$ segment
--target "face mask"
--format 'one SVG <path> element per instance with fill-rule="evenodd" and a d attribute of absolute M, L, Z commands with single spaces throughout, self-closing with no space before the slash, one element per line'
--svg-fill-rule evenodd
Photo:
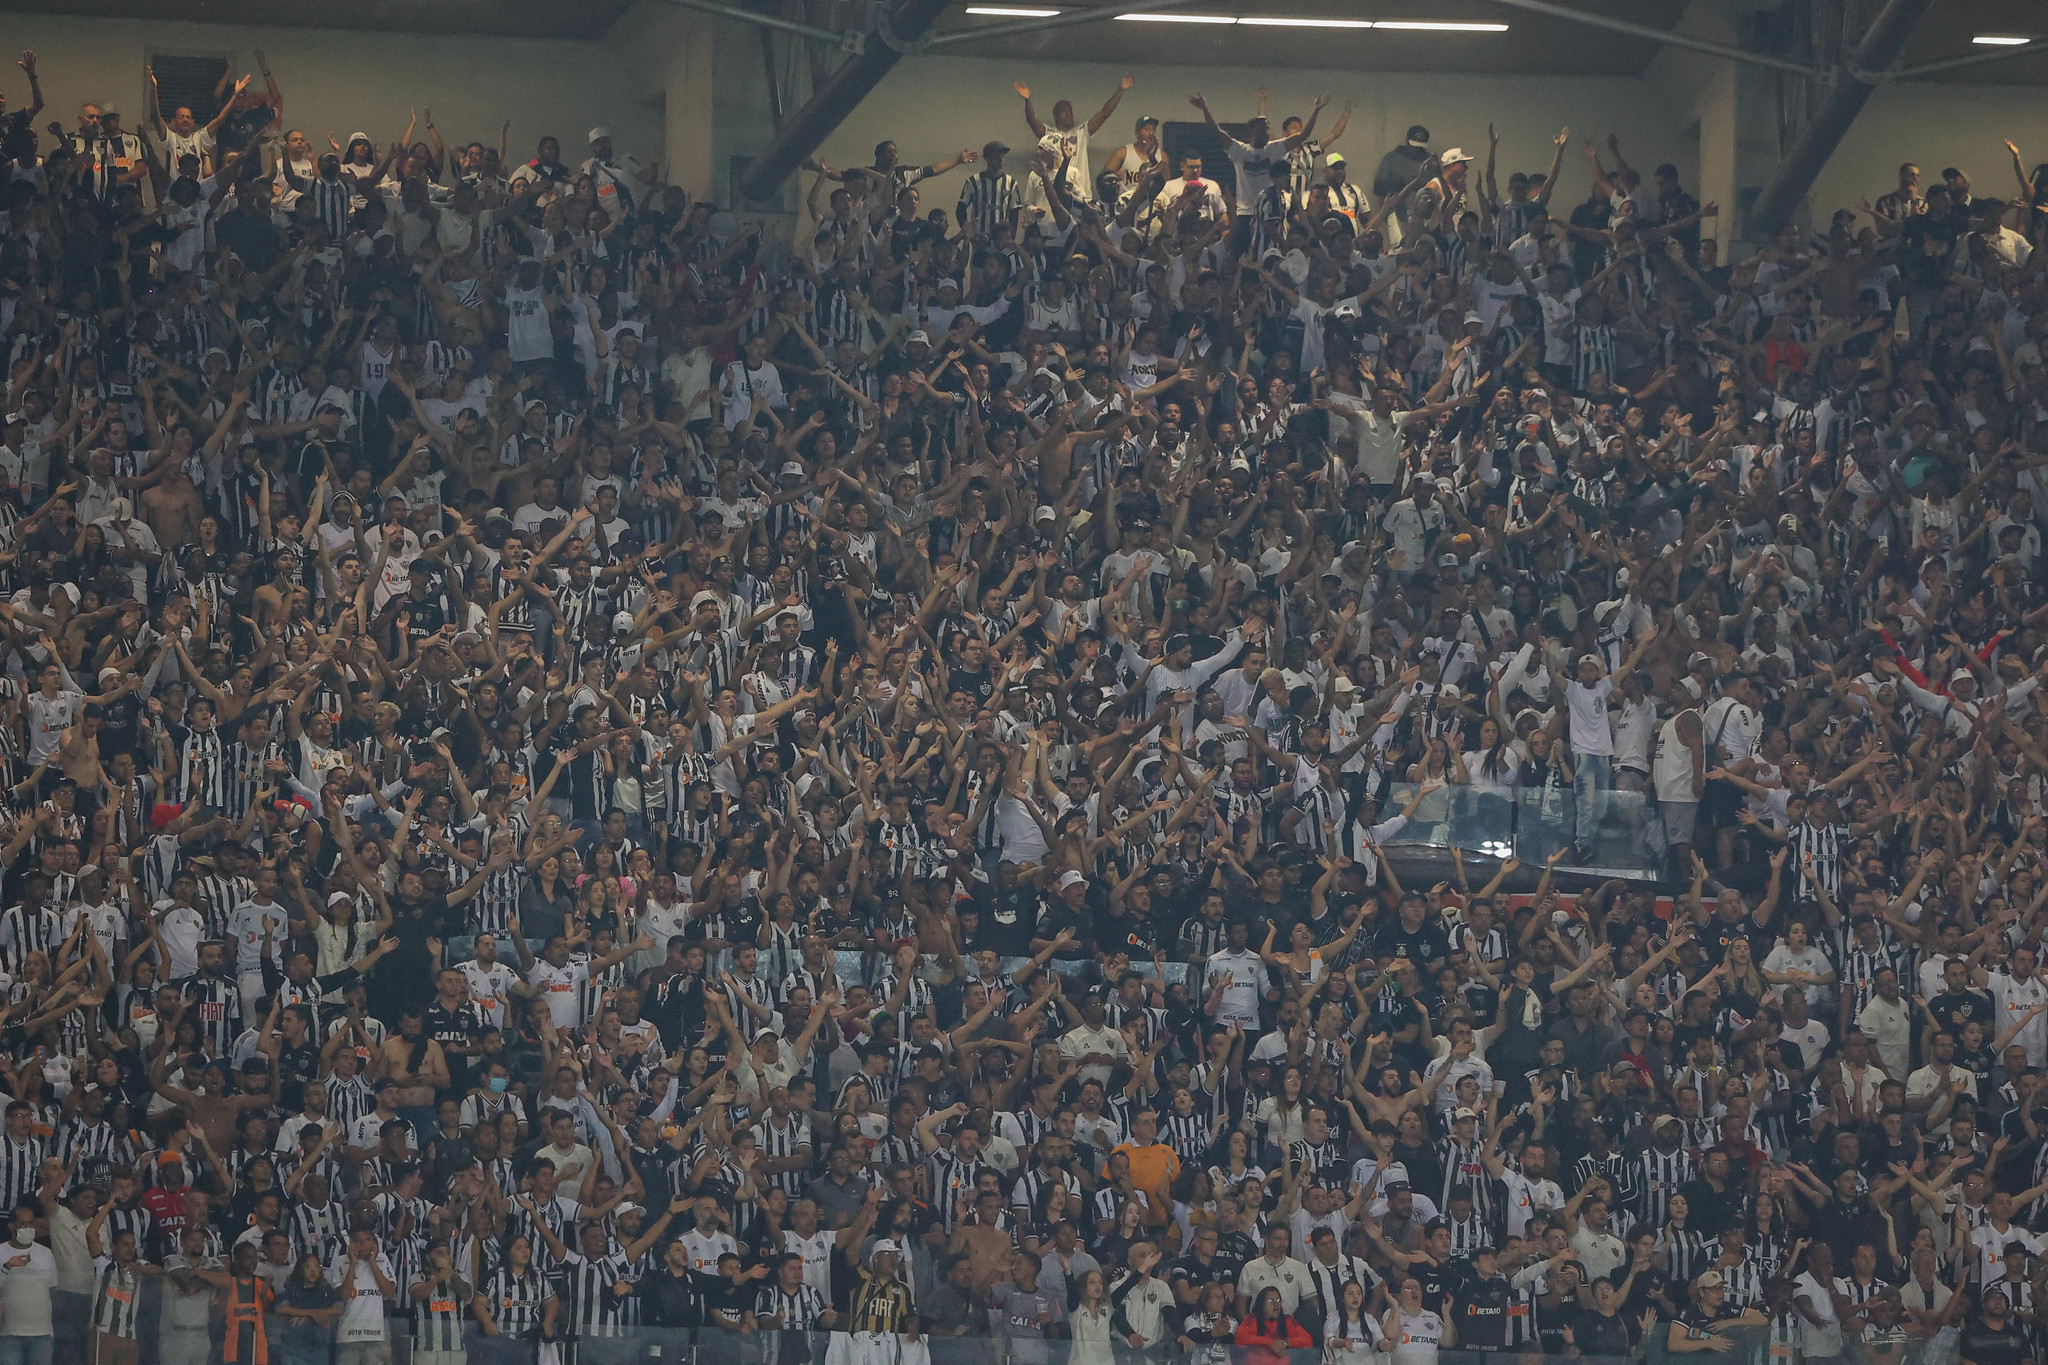
<path fill-rule="evenodd" d="M 487 1082 L 488 1088 L 495 1093 L 503 1093 L 509 1088 L 509 1077 L 490 1077 Z"/>
<path fill-rule="evenodd" d="M 17 1247 L 25 1248 L 33 1244 L 35 1240 L 35 1233 L 32 1227 L 13 1229 L 12 1240 Z"/>

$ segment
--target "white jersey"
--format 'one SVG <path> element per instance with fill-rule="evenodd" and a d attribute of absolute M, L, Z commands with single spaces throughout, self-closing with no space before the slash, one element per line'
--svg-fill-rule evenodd
<path fill-rule="evenodd" d="M 508 351 L 515 364 L 552 359 L 554 351 L 550 322 L 546 312 L 542 289 L 538 287 L 528 290 L 507 285 L 505 302 L 509 318 L 508 331 Z"/>
<path fill-rule="evenodd" d="M 53 696 L 46 696 L 38 689 L 27 696 L 29 732 L 29 746 L 28 761 L 31 766 L 38 764 L 57 750 L 63 734 L 73 724 L 83 705 L 83 693 L 71 690 L 60 690 Z"/>
<path fill-rule="evenodd" d="M 1393 1365 L 1435 1365 L 1444 1334 L 1444 1322 L 1438 1314 L 1426 1310 L 1418 1314 L 1400 1314 L 1400 1334 L 1394 1345 Z"/>
<path fill-rule="evenodd" d="M 815 1289 L 829 1300 L 832 1290 L 831 1257 L 838 1235 L 831 1230 L 821 1230 L 807 1239 L 791 1229 L 783 1229 L 783 1251 L 796 1254 L 802 1258 L 804 1270 L 804 1283 Z"/>
<path fill-rule="evenodd" d="M 459 968 L 468 983 L 471 1002 L 475 1004 L 488 1027 L 503 1028 L 506 1022 L 507 1002 L 513 985 L 518 979 L 516 972 L 502 962 L 494 962 L 486 967 L 474 960 L 461 963 Z"/>

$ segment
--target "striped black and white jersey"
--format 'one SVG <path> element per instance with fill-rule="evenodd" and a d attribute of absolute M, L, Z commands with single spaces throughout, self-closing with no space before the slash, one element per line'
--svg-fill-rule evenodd
<path fill-rule="evenodd" d="M 329 1076 L 326 1082 L 328 1097 L 328 1116 L 346 1133 L 364 1116 L 376 1110 L 375 1098 L 368 1081 L 360 1074 L 345 1079 Z"/>
<path fill-rule="evenodd" d="M 225 940 L 229 937 L 227 925 L 235 910 L 254 897 L 254 884 L 249 878 L 223 876 L 216 873 L 208 873 L 199 878 L 195 904 L 204 921 L 204 931 L 207 938 Z"/>
<path fill-rule="evenodd" d="M 1632 1164 L 1618 1152 L 1599 1154 L 1589 1152 L 1580 1156 L 1572 1170 L 1577 1183 L 1573 1188 L 1582 1187 L 1596 1175 L 1606 1180 L 1612 1188 L 1617 1201 L 1624 1206 L 1632 1206 L 1635 1201 L 1635 1171 Z"/>
<path fill-rule="evenodd" d="M 757 1018 L 741 1001 L 742 996 L 772 1013 L 777 1003 L 773 986 L 767 973 L 758 970 L 746 976 L 733 971 L 730 975 L 730 984 L 723 987 L 731 1013 L 745 1035 L 750 1037 L 762 1027 Z"/>
<path fill-rule="evenodd" d="M 179 786 L 180 800 L 187 802 L 197 799 L 204 805 L 218 810 L 224 808 L 226 787 L 223 765 L 223 744 L 219 733 L 212 729 L 202 731 L 194 729 L 188 734 L 180 757 Z"/>
<path fill-rule="evenodd" d="M 795 1292 L 784 1291 L 779 1283 L 763 1286 L 758 1292 L 754 1312 L 763 1320 L 774 1318 L 774 1328 L 792 1331 L 808 1331 L 819 1327 L 823 1314 L 830 1306 L 819 1291 L 808 1283 L 800 1283 Z"/>
<path fill-rule="evenodd" d="M 980 1172 L 992 1169 L 979 1160 L 963 1161 L 950 1152 L 940 1151 L 929 1158 L 931 1202 L 949 1233 L 956 1228 L 959 1220 L 958 1201 L 972 1198 Z"/>
<path fill-rule="evenodd" d="M 1835 1278 L 1833 1282 L 1834 1291 L 1843 1296 L 1853 1305 L 1861 1305 L 1882 1294 L 1892 1291 L 1894 1287 L 1876 1276 L 1868 1283 L 1860 1283 L 1850 1276 Z M 2021 1311 L 2024 1307 L 2016 1297 L 2013 1302 L 2014 1311 Z M 2013 1286 L 2005 1285 L 2009 1293 Z"/>
<path fill-rule="evenodd" d="M 955 212 L 964 230 L 985 237 L 993 237 L 997 225 L 1012 221 L 1024 203 L 1016 178 L 1003 172 L 993 175 L 982 172 L 968 177 L 962 187 Z"/>
<path fill-rule="evenodd" d="M 1662 1227 L 1669 1216 L 1669 1199 L 1678 1189 L 1696 1176 L 1696 1165 L 1684 1147 L 1667 1154 L 1652 1146 L 1637 1156 L 1637 1204 L 1634 1210 L 1638 1220 L 1654 1227 Z"/>
<path fill-rule="evenodd" d="M 120 1233 L 127 1232 L 134 1236 L 139 1252 L 154 1259 L 158 1252 L 151 1240 L 156 1225 L 153 1214 L 139 1204 L 128 1209 L 116 1205 L 108 1210 L 103 1230 L 106 1245 L 110 1246 Z"/>
<path fill-rule="evenodd" d="M 56 1134 L 54 1156 L 69 1167 L 76 1161 L 76 1168 L 65 1191 L 67 1195 L 79 1184 L 90 1182 L 109 1170 L 116 1161 L 123 1145 L 120 1132 L 104 1119 L 95 1123 L 77 1114 Z"/>
<path fill-rule="evenodd" d="M 1213 1126 L 1208 1116 L 1198 1112 L 1192 1115 L 1169 1114 L 1162 1123 L 1159 1138 L 1174 1151 L 1184 1167 L 1195 1161 L 1209 1150 L 1213 1139 Z"/>
<path fill-rule="evenodd" d="M 289 1207 L 289 1223 L 287 1230 L 291 1236 L 294 1255 L 319 1254 L 324 1265 L 337 1255 L 345 1253 L 348 1240 L 348 1222 L 346 1208 L 339 1199 L 331 1198 L 324 1206 L 314 1207 L 301 1198 L 293 1200 Z"/>
<path fill-rule="evenodd" d="M 514 1340 L 535 1340 L 542 1324 L 545 1304 L 555 1297 L 554 1289 L 546 1276 L 533 1266 L 518 1274 L 508 1266 L 500 1266 L 491 1277 L 485 1299 L 502 1336 Z"/>
<path fill-rule="evenodd" d="M 412 1326 L 412 1344 L 415 1353 L 434 1352 L 459 1353 L 464 1350 L 463 1340 L 466 1322 L 474 1295 L 470 1282 L 453 1273 L 446 1280 L 438 1280 L 429 1272 L 423 1272 L 414 1282 L 429 1284 L 428 1292 L 425 1298 L 407 1297 L 413 1303 Z"/>
<path fill-rule="evenodd" d="M 222 747 L 220 756 L 221 772 L 222 811 L 231 820 L 239 822 L 247 812 L 257 793 L 266 783 L 265 760 L 272 758 L 283 758 L 283 747 L 274 740 L 256 748 L 237 741 Z"/>
<path fill-rule="evenodd" d="M 785 1122 L 778 1123 L 771 1112 L 762 1116 L 753 1128 L 759 1154 L 766 1157 L 783 1158 L 795 1156 L 799 1149 L 812 1147 L 812 1132 L 808 1120 L 794 1114 Z M 800 1168 L 771 1173 L 766 1178 L 767 1184 L 783 1189 L 792 1197 L 797 1196 L 808 1179 L 808 1172 Z"/>
<path fill-rule="evenodd" d="M 24 1200 L 33 1199 L 41 1184 L 40 1169 L 46 1153 L 45 1143 L 39 1138 L 33 1137 L 18 1142 L 10 1137 L 0 1138 L 0 1197 L 5 1199 L 5 1207 L 12 1209 Z"/>
<path fill-rule="evenodd" d="M 485 871 L 482 888 L 469 900 L 470 929 L 473 934 L 489 933 L 501 937 L 506 931 L 510 916 L 516 911 L 519 897 L 525 882 L 525 875 L 517 865 Z"/>
<path fill-rule="evenodd" d="M 1446 1225 L 1451 1237 L 1451 1254 L 1454 1259 L 1469 1260 L 1479 1249 L 1494 1246 L 1494 1241 L 1487 1220 L 1475 1211 L 1463 1219 L 1447 1218 Z"/>
<path fill-rule="evenodd" d="M 1334 1316 L 1334 1310 L 1329 1307 L 1342 1305 L 1342 1288 L 1345 1284 L 1358 1283 L 1366 1289 L 1368 1306 L 1371 1302 L 1373 1288 L 1382 1282 L 1382 1277 L 1362 1258 L 1339 1254 L 1334 1264 L 1326 1264 L 1311 1250 L 1304 1249 L 1303 1262 L 1307 1267 L 1319 1301 Z"/>
<path fill-rule="evenodd" d="M 1689 1228 L 1680 1228 L 1667 1224 L 1658 1230 L 1655 1254 L 1663 1258 L 1664 1268 L 1674 1282 L 1688 1284 L 1714 1262 L 1713 1240 L 1703 1233 Z"/>
<path fill-rule="evenodd" d="M 620 1257 L 613 1255 L 592 1259 L 573 1249 L 562 1263 L 565 1277 L 568 1318 L 568 1334 L 580 1339 L 619 1337 L 625 1324 L 622 1309 L 630 1297 L 632 1283 L 628 1268 Z M 624 1296 L 616 1292 L 621 1286 L 628 1290 Z"/>
<path fill-rule="evenodd" d="M 1731 1267 L 1719 1266 L 1727 1289 L 1727 1302 L 1738 1309 L 1759 1306 L 1763 1303 L 1763 1286 L 1772 1276 L 1774 1268 L 1767 1264 L 1756 1255 L 1754 1248 L 1749 1248 L 1741 1264 Z"/>
<path fill-rule="evenodd" d="M 1287 1158 L 1290 1166 L 1297 1168 L 1297 1178 L 1306 1182 L 1340 1187 L 1348 1180 L 1350 1167 L 1343 1159 L 1343 1149 L 1334 1141 L 1327 1140 L 1320 1144 L 1311 1144 L 1304 1140 L 1297 1140 L 1289 1145 Z M 1474 1196 L 1476 1206 L 1480 1195 L 1475 1187 Z M 1484 1174 L 1482 1166 L 1481 1175 L 1483 1182 Z"/>
<path fill-rule="evenodd" d="M 241 1004 L 239 988 L 235 980 L 226 976 L 209 978 L 202 974 L 187 978 L 179 984 L 179 993 L 187 1005 L 188 1015 L 197 1025 L 209 1056 L 226 1057 L 233 1041 L 241 1031 Z"/>
<path fill-rule="evenodd" d="M 1033 1167 L 1018 1177 L 1012 1188 L 1010 1203 L 1012 1207 L 1038 1210 L 1042 1196 L 1053 1181 L 1040 1169 Z M 1065 1187 L 1074 1200 L 1079 1200 L 1085 1193 L 1078 1178 L 1072 1172 L 1062 1171 L 1059 1175 L 1059 1183 Z"/>
<path fill-rule="evenodd" d="M 1448 1208 L 1453 1188 L 1461 1186 L 1470 1187 L 1474 1210 L 1483 1217 L 1490 1217 L 1494 1203 L 1490 1181 L 1484 1163 L 1485 1142 L 1460 1143 L 1453 1137 L 1438 1140 L 1436 1147 L 1439 1162 L 1444 1172 L 1444 1183 L 1438 1208 Z"/>
<path fill-rule="evenodd" d="M 904 1000 L 896 1013 L 899 1038 L 908 1039 L 911 1033 L 911 1019 L 927 1015 L 927 1011 L 936 1009 L 935 998 L 931 984 L 913 975 L 904 989 Z M 891 999 L 901 983 L 893 970 L 888 970 L 870 992 L 874 998 L 884 1001 Z"/>
<path fill-rule="evenodd" d="M 102 1334 L 132 1341 L 137 1338 L 137 1313 L 140 1305 L 142 1277 L 133 1261 L 126 1266 L 118 1265 L 108 1256 L 102 1255 L 94 1258 L 96 1277 L 95 1295 L 92 1312 L 92 1325 Z"/>
<path fill-rule="evenodd" d="M 0 913 L 0 964 L 17 979 L 22 977 L 27 957 L 33 953 L 43 953 L 54 961 L 57 949 L 63 944 L 66 926 L 60 913 L 50 906 L 32 908 L 26 905 L 15 905 Z"/>

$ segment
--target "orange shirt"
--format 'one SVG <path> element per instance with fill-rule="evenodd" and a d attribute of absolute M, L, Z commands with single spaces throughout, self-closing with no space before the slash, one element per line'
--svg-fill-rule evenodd
<path fill-rule="evenodd" d="M 1113 1150 L 1128 1155 L 1132 1185 L 1151 1196 L 1148 1222 L 1163 1226 L 1170 1218 L 1172 1205 L 1171 1186 L 1180 1172 L 1180 1161 L 1173 1149 L 1163 1143 L 1141 1146 L 1126 1142 Z"/>

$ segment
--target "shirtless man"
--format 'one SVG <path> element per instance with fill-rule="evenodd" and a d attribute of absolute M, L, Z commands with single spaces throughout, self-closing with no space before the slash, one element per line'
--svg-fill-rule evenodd
<path fill-rule="evenodd" d="M 274 1068 L 268 1072 L 266 1089 L 255 1092 L 232 1092 L 227 1089 L 229 1069 L 225 1063 L 217 1061 L 205 1066 L 205 1094 L 153 1080 L 156 1093 L 181 1109 L 212 1151 L 224 1150 L 235 1142 L 242 1114 L 265 1109 L 275 1102 L 277 1094 L 277 1073 Z M 202 955 L 219 952 L 219 944 L 207 943 L 201 949 Z M 175 1028 L 175 1020 L 165 1026 Z"/>
<path fill-rule="evenodd" d="M 186 473 L 182 462 L 172 462 L 169 469 L 155 486 L 144 489 L 140 495 L 141 520 L 154 533 L 158 546 L 175 547 L 195 543 L 198 538 L 198 524 L 205 512 L 198 490 Z"/>
<path fill-rule="evenodd" d="M 59 741 L 57 759 L 63 775 L 75 783 L 80 791 L 97 794 L 111 781 L 101 761 L 100 732 L 104 725 L 104 710 L 100 706 L 88 704 L 80 713 L 76 722 L 64 731 Z M 109 669 L 102 672 L 103 683 L 114 670 Z"/>
<path fill-rule="evenodd" d="M 381 1048 L 385 1061 L 385 1073 L 392 1082 L 392 1103 L 398 1108 L 434 1106 L 437 1089 L 449 1088 L 451 1081 L 448 1064 L 441 1045 L 432 1039 L 427 1039 L 416 1068 L 413 1061 L 414 1048 L 422 1041 L 423 1021 L 419 1004 L 407 1003 L 402 1010 L 398 1034 L 385 1039 Z"/>

